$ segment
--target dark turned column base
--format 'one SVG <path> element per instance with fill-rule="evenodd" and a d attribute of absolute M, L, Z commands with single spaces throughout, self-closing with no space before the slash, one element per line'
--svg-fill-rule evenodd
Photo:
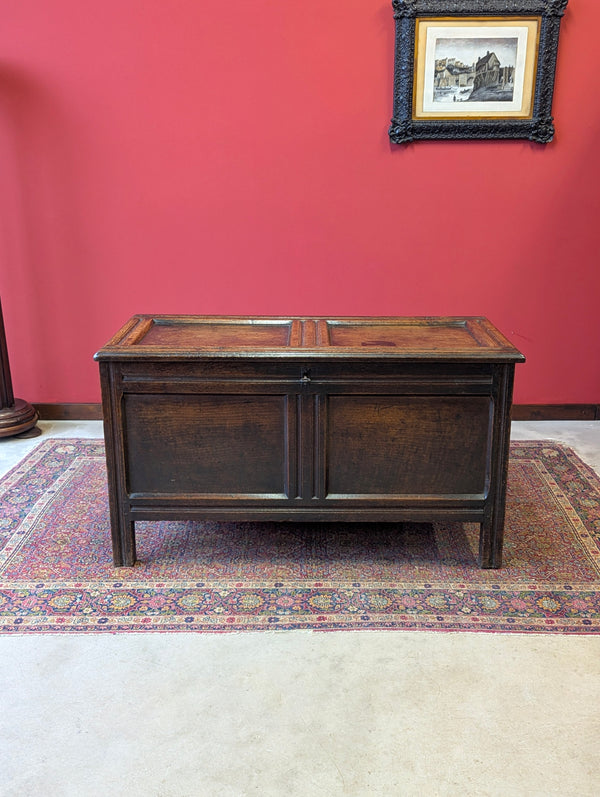
<path fill-rule="evenodd" d="M 0 438 L 9 437 L 20 435 L 31 437 L 41 434 L 41 430 L 35 428 L 39 417 L 37 411 L 29 404 L 21 399 L 15 399 L 14 404 L 8 407 L 4 407 L 0 409 Z"/>

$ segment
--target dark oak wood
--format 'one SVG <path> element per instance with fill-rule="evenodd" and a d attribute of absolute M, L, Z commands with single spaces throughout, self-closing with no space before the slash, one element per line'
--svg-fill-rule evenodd
<path fill-rule="evenodd" d="M 525 359 L 485 318 L 250 318 L 183 316 L 134 316 L 98 353 L 103 401 L 114 562 L 117 567 L 134 565 L 136 520 L 177 519 L 335 521 L 468 521 L 481 523 L 479 562 L 482 567 L 501 566 L 507 464 L 514 366 Z"/>
<path fill-rule="evenodd" d="M 0 304 L 0 438 L 11 437 L 19 435 L 35 436 L 41 432 L 36 427 L 38 415 L 35 409 L 28 403 L 22 399 L 14 397 L 8 352 L 1 303 Z"/>

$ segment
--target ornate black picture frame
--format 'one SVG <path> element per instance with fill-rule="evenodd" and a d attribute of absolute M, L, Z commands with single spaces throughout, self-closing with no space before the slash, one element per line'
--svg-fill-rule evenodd
<path fill-rule="evenodd" d="M 393 115 L 389 131 L 390 141 L 400 144 L 420 139 L 526 139 L 542 143 L 551 141 L 554 134 L 552 104 L 560 23 L 569 0 L 392 0 L 396 28 Z"/>

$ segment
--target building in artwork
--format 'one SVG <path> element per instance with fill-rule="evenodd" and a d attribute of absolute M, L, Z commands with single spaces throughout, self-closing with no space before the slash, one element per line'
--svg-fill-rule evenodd
<path fill-rule="evenodd" d="M 475 68 L 474 90 L 482 88 L 503 88 L 512 86 L 514 82 L 515 66 L 501 66 L 498 58 L 495 53 L 488 51 L 486 55 L 476 61 Z"/>
<path fill-rule="evenodd" d="M 496 54 L 488 51 L 487 54 L 468 65 L 455 58 L 444 58 L 435 60 L 434 88 L 438 96 L 451 95 L 460 96 L 469 94 L 469 99 L 477 99 L 481 100 L 490 99 L 511 99 L 507 94 L 513 90 L 515 66 L 501 66 L 500 61 Z"/>
<path fill-rule="evenodd" d="M 514 79 L 514 66 L 508 66 L 501 67 L 500 62 L 495 53 L 487 51 L 487 54 L 478 60 L 475 65 L 475 70 L 474 89 L 486 87 L 496 87 L 505 86 L 513 83 Z"/>
<path fill-rule="evenodd" d="M 488 51 L 486 55 L 476 61 L 474 87 L 476 89 L 484 87 L 495 86 L 499 84 L 500 62 L 495 53 Z"/>
<path fill-rule="evenodd" d="M 438 89 L 445 89 L 455 87 L 460 88 L 473 86 L 475 77 L 475 65 L 466 65 L 454 58 L 444 58 L 436 60 L 435 69 L 434 86 Z"/>

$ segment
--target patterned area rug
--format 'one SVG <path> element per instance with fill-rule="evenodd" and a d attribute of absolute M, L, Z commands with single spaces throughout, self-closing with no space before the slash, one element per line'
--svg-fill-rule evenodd
<path fill-rule="evenodd" d="M 471 524 L 305 524 L 161 522 L 136 524 L 139 561 L 134 568 L 112 568 L 104 451 L 102 441 L 47 439 L 0 482 L 0 632 L 7 633 L 166 631 L 229 631 L 277 629 L 386 629 L 593 634 L 600 633 L 600 479 L 568 448 L 549 442 L 518 442 L 511 445 L 511 453 L 503 569 L 482 571 L 477 566 L 478 526 Z"/>

